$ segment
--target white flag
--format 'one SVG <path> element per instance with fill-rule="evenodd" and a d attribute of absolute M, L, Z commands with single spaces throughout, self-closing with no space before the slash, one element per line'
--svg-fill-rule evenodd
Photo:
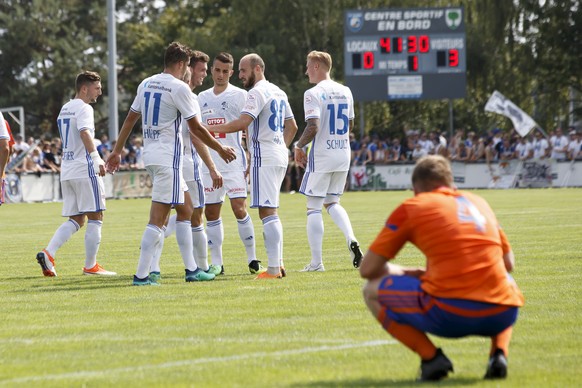
<path fill-rule="evenodd" d="M 514 127 L 521 137 L 525 137 L 534 128 L 538 126 L 536 122 L 516 105 L 497 91 L 494 91 L 485 106 L 485 111 L 497 113 L 505 116 L 511 119 Z"/>

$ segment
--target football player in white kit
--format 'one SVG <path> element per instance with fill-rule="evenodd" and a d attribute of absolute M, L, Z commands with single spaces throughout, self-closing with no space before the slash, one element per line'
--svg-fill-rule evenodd
<path fill-rule="evenodd" d="M 117 273 L 103 269 L 97 262 L 96 258 L 100 244 L 105 198 L 104 186 L 102 178 L 105 174 L 104 162 L 99 155 L 94 142 L 95 129 L 93 108 L 89 105 L 95 103 L 102 92 L 100 75 L 90 71 L 84 71 L 76 76 L 76 96 L 63 106 L 56 121 L 62 141 L 62 157 L 60 178 L 63 200 L 62 216 L 69 218 L 55 232 L 47 247 L 37 254 L 36 258 L 41 267 L 44 276 L 57 276 L 54 259 L 59 248 L 84 225 L 86 217 L 88 220 L 85 235 L 85 263 L 82 274 L 111 276 Z"/>
<path fill-rule="evenodd" d="M 288 148 L 297 132 L 297 126 L 286 94 L 278 87 L 264 79 L 265 63 L 259 55 L 254 53 L 244 56 L 239 63 L 239 77 L 246 89 L 250 89 L 244 106 L 238 119 L 211 127 L 213 132 L 226 133 L 242 131 L 248 128 L 248 146 L 250 153 L 251 208 L 257 208 L 263 224 L 264 241 L 268 259 L 267 271 L 260 273 L 255 279 L 281 279 L 285 273 L 283 262 L 283 230 L 277 211 L 279 204 L 279 194 L 288 164 Z"/>
<path fill-rule="evenodd" d="M 302 272 L 323 271 L 322 250 L 324 227 L 321 208 L 326 208 L 329 215 L 345 236 L 354 267 L 359 268 L 362 258 L 362 253 L 353 231 L 349 217 L 344 208 L 339 204 L 349 169 L 351 152 L 349 134 L 353 127 L 354 113 L 354 106 L 352 94 L 349 88 L 336 82 L 331 79 L 332 58 L 327 52 L 313 51 L 307 55 L 307 75 L 310 83 L 316 85 L 304 93 L 304 105 L 306 128 L 294 148 L 295 162 L 306 169 L 299 192 L 307 196 L 307 233 L 312 255 L 311 262 L 303 268 Z M 312 143 L 308 157 L 303 148 L 310 143 Z"/>
<path fill-rule="evenodd" d="M 224 180 L 224 185 L 219 188 L 212 188 L 212 178 L 207 167 L 203 166 L 203 174 L 206 197 L 205 213 L 207 221 L 206 227 L 211 255 L 212 264 L 221 268 L 221 273 L 224 273 L 222 246 L 224 238 L 224 231 L 220 211 L 226 195 L 228 195 L 233 213 L 237 220 L 239 236 L 246 249 L 249 271 L 254 274 L 264 272 L 260 263 L 256 258 L 254 227 L 252 220 L 246 209 L 247 185 L 246 177 L 247 169 L 247 161 L 246 154 L 242 141 L 242 131 L 232 133 L 216 133 L 215 138 L 223 144 L 233 147 L 237 153 L 236 161 L 228 164 L 224 163 L 214 151 L 209 151 Z M 214 87 L 199 93 L 199 103 L 201 107 L 203 122 L 212 133 L 212 126 L 232 121 L 238 118 L 246 100 L 247 92 L 229 83 L 230 78 L 234 72 L 233 68 L 234 62 L 232 55 L 222 51 L 214 59 L 211 71 Z"/>
<path fill-rule="evenodd" d="M 11 136 L 10 129 L 1 112 L 0 113 L 0 206 L 4 202 L 5 178 L 5 169 L 9 159 L 11 152 L 11 144 L 13 141 Z"/>
<path fill-rule="evenodd" d="M 199 268 L 216 276 L 222 271 L 220 266 L 208 265 L 207 255 L 208 247 L 207 237 L 204 227 L 202 217 L 205 201 L 204 193 L 205 187 L 202 181 L 201 165 L 208 166 L 209 176 L 208 184 L 210 188 L 221 188 L 223 180 L 215 165 L 205 144 L 197 136 L 191 136 L 187 122 L 182 120 L 182 139 L 184 146 L 183 174 L 192 203 L 193 209 L 191 221 L 194 260 Z M 192 91 L 197 87 L 201 86 L 207 74 L 208 55 L 200 51 L 195 50 L 190 60 L 189 66 L 183 79 Z M 164 232 L 160 238 L 160 244 L 156 250 L 150 269 L 149 280 L 156 282 L 161 281 L 160 261 L 165 239 L 171 235 L 175 230 L 177 216 L 173 215 L 169 218 L 167 226 L 162 228 Z M 201 120 L 201 114 L 198 103 L 197 108 L 197 119 Z M 198 102 L 198 97 L 193 93 L 193 98 Z M 226 164 L 218 155 L 221 162 Z"/>
<path fill-rule="evenodd" d="M 187 121 L 191 132 L 209 146 L 217 151 L 224 160 L 231 161 L 235 158 L 234 149 L 220 145 L 200 123 L 197 118 L 197 104 L 188 85 L 182 81 L 192 55 L 192 50 L 177 42 L 172 42 L 166 50 L 164 60 L 164 72 L 145 79 L 139 86 L 136 97 L 122 126 L 117 143 L 107 161 L 107 170 L 114 173 L 119 167 L 122 149 L 136 122 L 141 116 L 144 142 L 143 160 L 147 170 L 152 179 L 152 200 L 149 222 L 142 237 L 139 263 L 133 279 L 134 286 L 158 284 L 149 280 L 150 266 L 156 249 L 159 244 L 162 229 L 173 204 L 177 212 L 176 236 L 185 267 L 185 278 L 186 282 L 212 280 L 214 276 L 199 269 L 194 260 L 191 227 L 192 204 L 188 193 L 185 189 L 182 169 L 183 157 L 183 148 L 181 132 L 182 116 Z"/>

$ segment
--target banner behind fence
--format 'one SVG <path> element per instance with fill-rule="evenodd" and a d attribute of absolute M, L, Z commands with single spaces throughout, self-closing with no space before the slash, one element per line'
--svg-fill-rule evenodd
<path fill-rule="evenodd" d="M 499 189 L 517 187 L 527 188 L 548 187 L 582 187 L 582 160 L 558 162 L 552 160 L 522 161 L 499 162 L 489 165 L 485 163 L 452 163 L 454 181 L 458 188 L 482 188 Z M 411 176 L 415 164 L 399 164 L 397 165 L 373 165 L 352 167 L 349 176 L 351 190 L 400 190 L 411 189 Z M 45 173 L 41 174 L 7 174 L 6 199 L 8 203 L 58 201 L 62 199 L 58 174 Z M 152 182 L 146 170 L 121 171 L 113 175 L 106 175 L 104 181 L 107 198 L 134 198 L 151 196 Z"/>

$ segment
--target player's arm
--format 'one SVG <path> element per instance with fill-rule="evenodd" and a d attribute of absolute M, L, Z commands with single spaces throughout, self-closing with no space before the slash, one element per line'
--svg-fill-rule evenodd
<path fill-rule="evenodd" d="M 384 277 L 389 274 L 388 266 L 386 258 L 369 250 L 368 250 L 364 256 L 362 263 L 359 270 L 361 277 L 367 279 L 371 280 Z"/>
<path fill-rule="evenodd" d="M 91 133 L 88 129 L 82 129 L 80 132 L 80 137 L 87 152 L 92 159 L 94 168 L 96 173 L 100 176 L 104 176 L 106 171 L 105 168 L 105 162 L 101 158 L 95 146 L 93 137 Z"/>
<path fill-rule="evenodd" d="M 306 126 L 300 138 L 297 142 L 294 149 L 294 158 L 297 165 L 304 168 L 307 161 L 307 157 L 305 152 L 304 147 L 312 141 L 319 130 L 320 122 L 319 118 L 309 118 L 307 121 Z"/>
<path fill-rule="evenodd" d="M 293 117 L 292 117 L 285 120 L 284 125 L 283 137 L 285 142 L 286 147 L 289 147 L 294 139 L 298 129 L 297 123 Z"/>
<path fill-rule="evenodd" d="M 3 178 L 6 166 L 7 165 L 10 153 L 9 139 L 0 139 L 0 178 Z"/>
<path fill-rule="evenodd" d="M 244 135 L 242 141 L 242 146 L 246 156 L 247 164 L 246 162 L 245 178 L 249 176 L 250 172 L 250 153 L 248 148 L 249 140 L 248 129 L 247 127 L 244 131 Z"/>
<path fill-rule="evenodd" d="M 223 179 L 222 175 L 218 172 L 214 163 L 211 157 L 207 146 L 196 136 L 189 134 L 193 145 L 200 156 L 202 160 L 208 168 L 213 182 L 213 187 L 217 189 L 223 186 Z"/>
<path fill-rule="evenodd" d="M 510 245 L 507 237 L 503 229 L 499 228 L 499 232 L 500 236 L 502 249 L 503 253 L 503 259 L 506 270 L 509 272 L 513 271 L 515 264 L 515 257 Z"/>
<path fill-rule="evenodd" d="M 118 138 L 115 146 L 112 151 L 111 151 L 106 163 L 106 170 L 111 173 L 113 173 L 118 170 L 121 162 L 121 156 L 123 148 L 129 136 L 132 131 L 135 124 L 142 115 L 130 109 L 125 119 L 121 129 L 118 135 Z"/>
<path fill-rule="evenodd" d="M 213 149 L 220 155 L 220 157 L 228 163 L 236 159 L 236 155 L 235 150 L 231 147 L 224 146 L 213 137 L 205 127 L 201 124 L 199 120 L 194 116 L 187 120 L 188 125 L 189 129 L 191 135 L 200 139 L 204 144 Z M 213 126 L 213 131 L 214 131 L 217 126 Z"/>
<path fill-rule="evenodd" d="M 249 115 L 245 114 L 241 114 L 239 118 L 234 120 L 227 123 L 215 125 L 212 126 L 212 131 L 218 133 L 232 133 L 245 130 L 250 126 L 254 119 Z"/>

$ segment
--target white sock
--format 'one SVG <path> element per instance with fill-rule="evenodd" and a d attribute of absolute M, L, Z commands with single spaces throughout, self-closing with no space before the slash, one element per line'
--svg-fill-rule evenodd
<path fill-rule="evenodd" d="M 193 244 L 193 253 L 194 259 L 197 265 L 201 270 L 206 271 L 209 269 L 208 261 L 207 257 L 208 247 L 208 241 L 206 233 L 203 225 L 199 225 L 201 226 L 191 228 Z"/>
<path fill-rule="evenodd" d="M 308 241 L 310 246 L 312 259 L 311 260 L 311 266 L 316 267 L 322 263 L 322 249 L 324 230 L 324 226 L 322 214 L 321 210 L 307 210 L 307 233 Z"/>
<path fill-rule="evenodd" d="M 212 221 L 207 221 L 206 227 L 206 231 L 208 238 L 208 246 L 210 249 L 212 264 L 221 266 L 223 263 L 222 247 L 224 238 L 224 231 L 222 221 L 220 217 L 216 220 Z"/>
<path fill-rule="evenodd" d="M 176 230 L 175 228 L 177 242 L 181 253 L 185 268 L 190 271 L 194 271 L 198 268 L 195 261 L 194 262 L 193 251 L 192 234 L 191 227 L 191 223 L 188 219 L 187 221 L 176 221 Z"/>
<path fill-rule="evenodd" d="M 172 214 L 174 215 L 170 216 L 168 223 L 164 232 L 165 238 L 169 237 L 170 236 L 175 232 L 176 228 L 176 222 L 177 216 L 176 214 Z"/>
<path fill-rule="evenodd" d="M 347 242 L 354 240 L 356 240 L 348 214 L 345 210 L 340 204 L 336 203 L 337 204 L 333 204 L 327 208 L 328 213 L 331 217 L 334 222 L 340 229 L 344 235 Z"/>
<path fill-rule="evenodd" d="M 278 216 L 276 215 L 273 215 L 263 218 L 263 230 L 264 242 L 268 259 L 268 267 L 275 268 L 280 267 L 281 257 L 281 248 L 283 232 L 282 225 Z"/>
<path fill-rule="evenodd" d="M 54 258 L 58 249 L 69 240 L 72 235 L 80 229 L 80 228 L 76 221 L 69 219 L 62 224 L 61 224 L 54 234 L 45 250 Z"/>
<path fill-rule="evenodd" d="M 238 230 L 239 236 L 245 247 L 247 255 L 247 260 L 249 264 L 252 260 L 256 260 L 256 248 L 254 230 L 254 226 L 251 218 L 248 213 L 243 219 L 237 219 Z"/>
<path fill-rule="evenodd" d="M 163 249 L 163 248 L 166 236 L 165 237 L 166 226 L 163 226 L 161 230 L 163 231 L 160 235 L 159 239 L 159 243 L 154 253 L 152 261 L 150 267 L 150 272 L 161 272 L 160 267 L 161 253 L 162 255 Z"/>
<path fill-rule="evenodd" d="M 162 230 L 154 225 L 148 224 L 146 227 L 142 237 L 140 251 L 140 256 L 137 269 L 135 276 L 141 279 L 145 278 L 149 275 L 150 267 L 152 261 L 153 255 L 159 243 L 160 237 L 162 234 Z"/>
<path fill-rule="evenodd" d="M 86 254 L 85 263 L 85 268 L 89 269 L 94 267 L 96 263 L 96 258 L 101 240 L 102 221 L 96 220 L 88 220 L 85 235 L 85 250 Z"/>

